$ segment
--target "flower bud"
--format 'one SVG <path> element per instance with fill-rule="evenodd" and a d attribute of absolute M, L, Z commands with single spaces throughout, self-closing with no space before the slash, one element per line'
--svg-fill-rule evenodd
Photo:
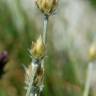
<path fill-rule="evenodd" d="M 41 37 L 41 36 L 37 39 L 36 43 L 32 43 L 32 47 L 31 52 L 33 57 L 37 59 L 42 59 L 44 57 L 45 53 L 45 46 Z"/>
<path fill-rule="evenodd" d="M 92 45 L 89 50 L 89 59 L 92 61 L 96 60 L 96 45 Z"/>
<path fill-rule="evenodd" d="M 57 0 L 36 0 L 36 3 L 38 7 L 45 15 L 49 15 L 53 13 L 51 12 L 53 12 L 56 10 L 57 4 Z"/>
<path fill-rule="evenodd" d="M 8 53 L 6 51 L 2 51 L 4 52 L 0 53 L 0 79 L 3 74 L 4 72 L 4 70 L 3 70 L 5 66 L 8 61 Z"/>

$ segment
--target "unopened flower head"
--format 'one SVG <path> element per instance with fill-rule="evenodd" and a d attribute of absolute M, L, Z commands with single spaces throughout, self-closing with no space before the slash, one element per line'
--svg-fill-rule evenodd
<path fill-rule="evenodd" d="M 96 60 L 96 45 L 92 45 L 89 50 L 89 57 L 91 61 L 92 61 Z"/>
<path fill-rule="evenodd" d="M 2 51 L 4 52 L 0 53 L 0 78 L 4 72 L 4 70 L 3 70 L 5 66 L 8 61 L 8 55 L 7 51 Z"/>
<path fill-rule="evenodd" d="M 34 58 L 41 59 L 44 57 L 45 53 L 45 43 L 44 45 L 41 35 L 37 40 L 35 44 L 33 41 L 32 46 L 31 53 Z"/>
<path fill-rule="evenodd" d="M 36 0 L 36 3 L 38 7 L 45 15 L 49 15 L 53 13 L 56 9 L 58 2 L 58 0 Z"/>
<path fill-rule="evenodd" d="M 4 51 L 4 52 L 0 53 L 0 66 L 2 66 L 5 65 L 8 62 L 8 54 L 7 51 Z M 0 67 L 1 68 L 1 67 Z"/>

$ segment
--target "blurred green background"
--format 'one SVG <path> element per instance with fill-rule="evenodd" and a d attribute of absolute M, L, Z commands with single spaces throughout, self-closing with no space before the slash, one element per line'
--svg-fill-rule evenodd
<path fill-rule="evenodd" d="M 19 0 L 0 0 L 0 53 L 6 50 L 8 52 L 9 60 L 4 69 L 5 72 L 0 79 L 0 96 L 25 96 L 25 92 L 24 87 L 25 86 L 24 81 L 24 76 L 25 72 L 23 68 L 23 63 L 27 66 L 30 64 L 31 60 L 30 55 L 29 57 L 28 49 L 30 49 L 32 40 L 33 41 L 35 41 L 42 31 L 43 23 L 42 13 L 39 12 L 38 9 L 32 7 L 35 7 L 34 6 L 28 2 L 33 0 L 23 0 L 25 1 Z M 47 51 L 48 55 L 46 59 L 45 68 L 45 86 L 43 94 L 45 96 L 82 96 L 84 89 L 85 80 L 87 68 L 88 61 L 86 57 L 82 59 L 79 54 L 71 55 L 81 49 L 75 49 L 73 45 L 74 40 L 71 39 L 71 43 L 69 43 L 65 44 L 64 50 L 59 51 L 58 52 L 54 46 L 54 42 L 59 47 L 57 43 L 59 42 L 54 39 L 51 38 L 53 38 L 52 34 L 56 34 L 57 33 L 53 32 L 52 33 L 54 24 L 53 22 L 57 19 L 55 18 L 61 18 L 62 21 L 63 14 L 59 16 L 59 14 L 58 10 L 63 10 L 62 4 L 61 4 L 58 9 L 56 13 L 53 17 L 51 16 L 49 20 L 48 31 L 48 36 L 47 47 L 48 45 Z M 89 7 L 85 7 L 87 8 L 91 7 L 89 8 L 93 11 L 96 12 L 96 0 L 84 0 L 84 1 L 85 6 L 87 2 Z M 85 31 L 88 31 L 86 39 L 91 45 L 92 37 L 94 33 L 91 29 Z M 96 96 L 95 91 L 94 91 L 96 88 L 91 87 L 89 96 Z M 65 20 L 65 17 L 63 22 L 64 26 L 68 26 L 64 29 L 71 27 L 68 24 L 66 18 Z M 74 5 L 75 1 L 79 4 L 78 0 L 72 0 Z M 96 13 L 94 17 L 94 22 L 96 19 Z M 60 26 L 58 22 L 57 20 L 57 25 Z M 68 35 L 67 32 L 64 36 L 66 37 L 66 34 Z M 53 19 L 55 19 L 51 22 L 49 22 Z M 86 25 L 89 22 L 85 22 Z M 67 4 L 64 8 L 66 9 Z M 71 53 L 70 49 L 71 50 L 73 51 Z M 27 5 L 27 6 L 27 7 L 23 5 Z M 82 29 L 82 25 L 80 28 Z M 81 33 L 82 35 L 85 33 Z M 70 0 L 67 1 L 70 2 Z M 66 42 L 66 41 L 67 40 L 63 41 Z M 65 46 L 69 45 L 68 46 L 68 47 Z M 82 46 L 79 47 L 82 48 Z M 82 16 L 81 19 L 83 18 Z M 96 34 L 96 29 L 95 32 Z M 58 40 L 58 36 L 57 39 Z"/>

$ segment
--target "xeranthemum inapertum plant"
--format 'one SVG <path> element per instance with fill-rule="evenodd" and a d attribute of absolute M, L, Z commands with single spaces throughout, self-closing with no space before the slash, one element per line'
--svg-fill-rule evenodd
<path fill-rule="evenodd" d="M 36 0 L 36 4 L 37 6 L 44 15 L 44 19 L 43 32 L 36 41 L 37 42 L 32 42 L 32 46 L 31 47 L 30 52 L 32 59 L 32 61 L 28 67 L 28 68 L 25 67 L 26 74 L 25 75 L 25 81 L 26 87 L 25 85 L 26 92 L 26 96 L 40 96 L 41 92 L 43 91 L 44 85 L 43 83 L 44 79 L 44 60 L 46 56 L 46 39 L 47 35 L 46 37 L 47 33 L 46 35 L 47 32 L 48 18 L 56 9 L 57 4 L 57 0 Z"/>
<path fill-rule="evenodd" d="M 44 17 L 44 21 L 42 34 L 40 34 L 39 38 L 37 38 L 36 42 L 33 42 L 31 47 L 30 52 L 32 59 L 31 63 L 29 64 L 28 68 L 25 67 L 26 74 L 25 75 L 25 81 L 26 87 L 25 85 L 26 92 L 26 96 L 40 96 L 40 95 L 43 90 L 44 86 L 43 81 L 44 83 L 44 63 L 46 62 L 44 62 L 46 55 L 46 41 L 47 33 L 48 19 L 50 15 L 52 15 L 57 8 L 58 2 L 58 0 L 35 0 L 36 5 L 38 8 L 42 13 Z M 91 48 L 89 50 L 89 56 L 88 69 L 87 76 L 86 80 L 85 85 L 83 96 L 87 96 L 89 95 L 90 83 L 92 72 L 92 68 L 95 61 L 96 64 L 96 46 L 91 46 Z"/>

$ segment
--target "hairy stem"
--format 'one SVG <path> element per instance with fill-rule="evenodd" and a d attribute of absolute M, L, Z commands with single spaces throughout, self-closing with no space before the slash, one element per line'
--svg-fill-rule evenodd
<path fill-rule="evenodd" d="M 29 74 L 28 78 L 29 82 L 28 83 L 26 95 L 27 96 L 37 96 L 35 95 L 36 94 L 32 95 L 31 91 L 32 89 L 32 83 L 33 85 L 35 75 L 37 71 L 38 66 L 36 65 L 38 64 L 33 64 L 35 62 L 32 62 L 32 69 L 30 72 L 31 76 Z"/>
<path fill-rule="evenodd" d="M 25 75 L 26 81 L 25 81 L 27 88 L 26 86 L 27 93 L 26 91 L 26 96 L 40 96 L 41 91 L 42 93 L 43 85 L 43 79 L 38 80 L 38 75 L 40 74 L 37 74 L 39 69 L 40 70 L 42 71 L 43 70 L 44 72 L 44 58 L 45 60 L 44 56 L 43 59 L 35 58 L 32 59 L 31 67 L 30 65 L 29 67 L 26 71 L 26 77 Z M 44 44 L 45 45 L 46 45 L 47 37 L 47 32 L 48 20 L 48 16 L 44 16 L 44 21 L 43 30 L 42 37 Z M 34 61 L 35 59 L 35 63 Z M 38 84 L 39 82 L 39 86 Z M 27 72 L 28 71 L 30 72 Z M 42 74 L 43 76 L 43 73 Z M 42 79 L 42 76 L 41 77 Z M 37 80 L 39 81 L 36 81 Z"/>

